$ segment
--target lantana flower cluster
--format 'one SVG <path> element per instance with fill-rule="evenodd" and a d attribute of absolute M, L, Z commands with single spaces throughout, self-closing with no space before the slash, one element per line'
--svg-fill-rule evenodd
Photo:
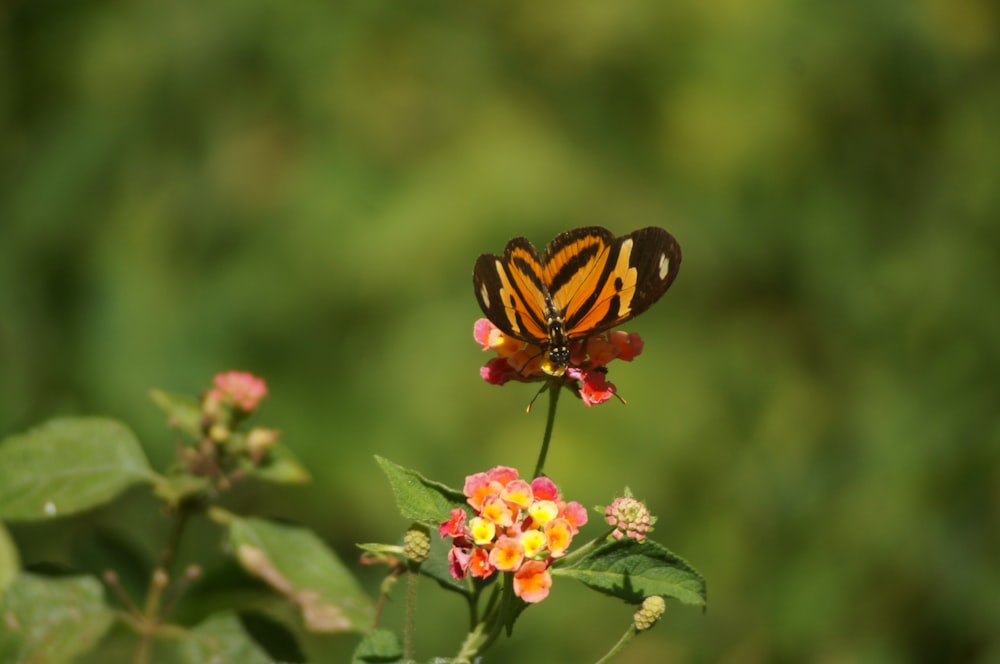
<path fill-rule="evenodd" d="M 200 405 L 200 427 L 202 436 L 196 447 L 184 447 L 181 452 L 184 465 L 192 474 L 213 478 L 216 488 L 227 489 L 230 485 L 230 476 L 242 459 L 246 458 L 255 466 L 261 465 L 267 457 L 270 449 L 279 441 L 280 431 L 261 427 L 254 427 L 244 433 L 241 425 L 258 407 L 267 394 L 267 386 L 264 379 L 244 371 L 229 371 L 215 375 L 212 388 L 203 393 Z"/>
<path fill-rule="evenodd" d="M 552 583 L 549 568 L 553 561 L 565 555 L 573 538 L 587 521 L 586 508 L 574 501 L 566 502 L 561 499 L 557 486 L 549 478 L 539 477 L 529 482 L 518 477 L 518 470 L 499 465 L 491 470 L 467 476 L 463 491 L 474 513 L 470 519 L 464 508 L 455 508 L 439 528 L 440 536 L 453 538 L 449 555 L 450 573 L 459 581 L 470 575 L 474 578 L 487 579 L 497 571 L 513 573 L 513 593 L 527 603 L 536 603 L 547 597 Z"/>
<path fill-rule="evenodd" d="M 642 542 L 650 531 L 657 518 L 651 515 L 646 505 L 628 494 L 617 498 L 605 508 L 605 516 L 608 524 L 613 527 L 612 537 L 617 540 L 627 538 Z"/>
<path fill-rule="evenodd" d="M 569 367 L 563 377 L 567 385 L 573 388 L 586 405 L 596 405 L 606 401 L 618 393 L 615 385 L 607 381 L 607 364 L 616 359 L 631 361 L 642 352 L 643 342 L 638 334 L 615 330 L 594 335 L 585 339 L 571 342 Z M 502 385 L 512 380 L 523 382 L 546 380 L 553 378 L 542 369 L 546 359 L 546 351 L 539 346 L 522 341 L 505 334 L 486 318 L 480 318 L 474 324 L 474 337 L 484 351 L 491 350 L 498 354 L 482 367 L 480 372 L 483 379 L 492 384 Z"/>

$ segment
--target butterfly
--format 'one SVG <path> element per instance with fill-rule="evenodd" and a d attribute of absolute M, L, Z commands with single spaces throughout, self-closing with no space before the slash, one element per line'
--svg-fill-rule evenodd
<path fill-rule="evenodd" d="M 505 334 L 540 347 L 548 355 L 541 368 L 550 375 L 562 376 L 570 364 L 570 342 L 587 338 L 631 319 L 646 310 L 660 298 L 677 276 L 681 261 L 680 246 L 672 235 L 659 227 L 647 227 L 619 237 L 603 227 L 584 227 L 562 233 L 549 242 L 541 256 L 532 244 L 523 237 L 514 238 L 506 245 L 503 255 L 482 254 L 473 269 L 473 280 L 477 299 L 486 317 Z"/>

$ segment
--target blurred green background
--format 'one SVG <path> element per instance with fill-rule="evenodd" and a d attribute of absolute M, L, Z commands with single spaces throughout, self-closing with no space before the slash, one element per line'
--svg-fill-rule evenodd
<path fill-rule="evenodd" d="M 106 414 L 130 423 L 158 468 L 170 463 L 174 441 L 146 394 L 151 387 L 196 393 L 221 369 L 242 368 L 266 377 L 272 390 L 256 421 L 279 429 L 316 478 L 308 486 L 236 492 L 235 505 L 312 526 L 349 562 L 359 541 L 394 541 L 405 526 L 372 457 L 378 453 L 456 487 L 466 474 L 503 462 L 530 472 L 544 425 L 544 409 L 524 414 L 532 386 L 489 387 L 478 376 L 484 356 L 472 339 L 474 258 L 522 234 L 540 246 L 566 228 L 599 223 L 621 234 L 649 224 L 666 227 L 683 245 L 684 267 L 669 294 L 626 329 L 643 334 L 647 350 L 636 363 L 612 367 L 611 377 L 629 403 L 591 408 L 563 399 L 547 470 L 567 495 L 589 505 L 605 503 L 628 484 L 660 517 L 655 537 L 696 565 L 709 581 L 708 613 L 677 605 L 618 662 L 1000 662 L 1000 387 L 1000 6 L 990 0 L 621 2 L 63 2 L 14 0 L 0 8 L 0 435 L 21 431 L 55 414 Z M 631 608 L 562 580 L 486 661 L 584 662 L 606 651 L 630 621 Z M 66 537 L 86 542 L 96 527 L 118 527 L 153 555 L 166 522 L 145 490 L 135 490 L 111 509 L 60 525 L 14 528 L 27 563 L 65 554 Z M 466 627 L 463 607 L 427 584 L 418 617 L 420 656 L 454 653 Z M 312 661 L 344 661 L 354 636 L 307 642 Z M 207 527 L 187 541 L 187 555 L 223 561 L 218 533 Z M 367 588 L 376 593 L 381 572 L 358 569 Z M 388 610 L 389 625 L 398 625 L 401 594 Z"/>

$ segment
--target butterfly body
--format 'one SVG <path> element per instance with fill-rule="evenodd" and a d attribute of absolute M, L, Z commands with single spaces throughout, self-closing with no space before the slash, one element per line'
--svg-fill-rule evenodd
<path fill-rule="evenodd" d="M 528 240 L 517 237 L 508 243 L 502 255 L 484 254 L 476 262 L 473 274 L 476 296 L 485 315 L 501 331 L 517 339 L 540 346 L 547 355 L 543 368 L 550 375 L 562 375 L 570 363 L 570 343 L 604 331 L 633 318 L 657 301 L 676 277 L 681 259 L 679 244 L 666 230 L 650 226 L 618 238 L 601 226 L 573 229 L 558 236 L 549 243 L 541 256 Z"/>

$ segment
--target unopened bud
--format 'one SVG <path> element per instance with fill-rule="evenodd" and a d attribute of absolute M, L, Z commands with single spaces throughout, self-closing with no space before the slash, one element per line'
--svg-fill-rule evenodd
<path fill-rule="evenodd" d="M 640 608 L 634 615 L 634 624 L 637 630 L 641 631 L 648 629 L 654 625 L 664 613 L 666 608 L 665 601 L 662 596 L 652 596 L 645 598 Z"/>
<path fill-rule="evenodd" d="M 403 549 L 404 555 L 408 560 L 417 563 L 421 563 L 427 559 L 429 555 L 431 546 L 431 539 L 426 529 L 419 526 L 412 526 L 406 533 L 404 537 Z"/>

